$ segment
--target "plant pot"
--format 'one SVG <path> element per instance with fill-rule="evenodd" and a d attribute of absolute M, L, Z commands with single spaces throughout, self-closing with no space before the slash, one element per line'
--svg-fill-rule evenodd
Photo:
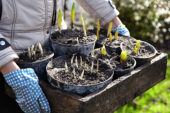
<path fill-rule="evenodd" d="M 29 53 L 25 52 L 19 55 L 20 57 L 21 58 L 17 61 L 17 65 L 18 64 L 20 68 L 33 68 L 39 79 L 43 80 L 47 80 L 46 71 L 46 66 L 49 61 L 53 58 L 54 54 L 52 51 L 46 51 L 45 49 L 44 54 L 46 56 L 42 57 L 41 58 L 38 54 L 38 58 L 37 60 L 33 60 L 28 58 L 28 54 Z"/>
<path fill-rule="evenodd" d="M 79 53 L 83 55 L 87 55 L 88 56 L 94 48 L 97 37 L 96 39 L 96 35 L 92 34 L 91 32 L 87 32 L 87 36 L 85 37 L 84 38 L 83 32 L 76 29 L 68 29 L 66 30 L 62 30 L 61 33 L 59 31 L 55 32 L 54 33 L 50 35 L 50 40 L 52 44 L 52 48 L 55 54 L 55 57 L 60 56 L 67 55 L 71 55 L 77 53 Z M 78 42 L 77 40 L 78 38 Z"/>
<path fill-rule="evenodd" d="M 113 75 L 114 74 L 113 70 L 110 65 L 107 65 L 107 64 L 100 61 L 99 62 L 99 70 L 100 71 L 96 72 L 96 64 L 97 60 L 91 57 L 88 57 L 82 56 L 83 62 L 82 67 L 80 64 L 80 56 L 77 56 L 78 62 L 79 62 L 78 66 L 79 66 L 78 68 L 76 67 L 75 62 L 75 60 L 73 64 L 70 63 L 72 56 L 62 56 L 58 57 L 49 62 L 46 68 L 48 77 L 48 81 L 49 81 L 51 85 L 63 91 L 65 91 L 73 93 L 80 95 L 86 95 L 96 91 L 104 87 L 112 81 Z M 91 61 L 95 62 L 94 63 L 94 69 L 92 73 L 90 71 Z M 65 63 L 63 62 L 67 62 L 69 72 L 65 72 Z M 83 69 L 85 69 L 83 79 L 80 79 L 81 74 Z M 73 76 L 72 72 L 74 67 L 76 74 L 76 76 Z M 88 72 L 86 69 L 85 66 L 85 61 L 89 68 Z M 76 58 L 76 56 L 74 56 L 74 61 Z"/>
<path fill-rule="evenodd" d="M 132 52 L 134 47 L 135 47 L 136 41 L 135 39 L 131 40 L 130 39 L 129 43 L 125 42 L 122 42 L 121 45 L 121 49 L 122 51 L 127 50 L 128 55 L 129 55 L 134 58 L 135 58 L 137 62 L 137 66 L 140 66 L 146 63 L 150 62 L 151 59 L 157 54 L 157 50 L 150 44 L 144 41 L 139 41 L 141 42 L 140 46 L 141 44 L 140 50 L 139 48 L 138 54 L 136 54 Z"/>
<path fill-rule="evenodd" d="M 101 29 L 99 35 L 99 40 L 96 41 L 96 45 L 95 48 L 100 48 L 104 45 L 107 47 L 112 49 L 112 51 L 114 51 L 119 54 L 121 53 L 120 44 L 125 41 L 129 41 L 129 40 L 134 38 L 131 37 L 119 36 L 118 39 L 113 39 L 112 41 L 109 41 L 109 37 L 107 35 L 107 30 L 105 29 Z M 92 30 L 91 31 L 91 32 L 96 33 L 96 29 Z M 114 36 L 112 37 L 114 38 Z"/>
<path fill-rule="evenodd" d="M 120 57 L 118 56 L 110 59 L 110 64 L 114 70 L 115 75 L 114 78 L 115 79 L 126 74 L 127 74 L 133 70 L 134 70 L 134 69 L 136 65 L 136 61 L 133 57 L 129 56 L 127 58 L 126 62 L 125 62 L 121 64 L 120 61 Z"/>

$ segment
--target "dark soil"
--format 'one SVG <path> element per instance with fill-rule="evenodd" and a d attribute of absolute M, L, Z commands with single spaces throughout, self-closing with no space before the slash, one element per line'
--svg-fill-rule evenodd
<path fill-rule="evenodd" d="M 116 53 L 111 51 L 111 48 L 106 48 L 107 55 L 106 53 L 106 55 L 102 55 L 101 52 L 101 48 L 97 48 L 99 49 L 96 49 L 93 51 L 91 56 L 99 60 L 102 60 L 104 62 L 109 63 L 109 62 L 112 57 L 116 57 L 119 55 Z"/>
<path fill-rule="evenodd" d="M 130 69 L 134 64 L 134 63 L 131 59 L 127 59 L 127 61 L 123 63 L 120 63 L 120 57 L 116 57 L 116 58 L 111 59 L 110 63 L 115 70 L 118 71 L 122 71 L 128 69 Z"/>
<path fill-rule="evenodd" d="M 80 58 L 79 56 L 77 57 L 78 61 L 78 68 L 76 67 L 75 58 L 74 56 L 74 61 L 72 65 L 71 62 L 71 57 L 62 57 L 62 59 L 55 60 L 50 64 L 52 65 L 48 66 L 47 71 L 50 76 L 63 83 L 69 84 L 72 85 L 76 85 L 80 86 L 85 85 L 90 85 L 97 84 L 103 82 L 109 78 L 110 78 L 113 72 L 113 69 L 111 69 L 111 66 L 100 61 L 98 61 L 99 63 L 99 70 L 100 71 L 96 72 L 97 66 L 97 60 L 92 59 L 94 58 L 87 57 L 83 57 L 83 63 L 81 67 L 80 62 Z M 65 63 L 63 62 L 67 62 L 67 64 L 69 68 L 69 72 L 65 72 Z M 94 63 L 94 68 L 92 74 L 90 70 L 92 64 L 92 60 Z M 82 80 L 79 78 L 83 70 L 84 68 L 84 76 Z M 76 74 L 76 78 L 74 78 L 72 72 L 74 67 Z M 86 69 L 85 65 L 85 61 L 86 63 L 89 69 Z"/>
<path fill-rule="evenodd" d="M 36 54 L 36 58 L 35 59 L 31 59 L 28 57 L 28 53 L 27 52 L 23 52 L 23 54 L 20 54 L 19 57 L 20 57 L 18 61 L 19 62 L 37 62 L 47 58 L 54 52 L 50 51 L 44 51 L 44 56 L 41 56 L 40 52 L 38 51 Z"/>
<path fill-rule="evenodd" d="M 109 41 L 109 37 L 107 35 L 107 30 L 105 29 L 101 29 L 99 35 L 99 41 L 98 39 L 96 43 L 99 44 L 111 47 L 112 48 L 120 48 L 120 44 L 123 42 L 128 41 L 131 39 L 132 39 L 134 38 L 130 37 L 119 36 L 118 39 L 115 40 L 114 38 L 114 34 L 113 33 L 113 38 L 112 42 Z M 92 30 L 91 31 L 91 32 L 96 33 L 96 29 Z"/>
<path fill-rule="evenodd" d="M 144 58 L 148 58 L 152 56 L 154 55 L 152 54 L 156 54 L 153 52 L 155 52 L 148 43 L 143 42 L 142 40 L 141 45 L 141 46 L 138 52 L 138 54 L 136 54 L 133 52 L 134 46 L 135 48 L 136 41 L 134 40 L 129 41 L 131 42 L 123 42 L 122 47 L 123 45 L 123 50 L 127 50 L 128 54 L 135 57 Z"/>
<path fill-rule="evenodd" d="M 52 34 L 52 40 L 56 42 L 57 43 L 62 44 L 73 45 L 86 44 L 90 42 L 94 42 L 96 40 L 96 36 L 91 32 L 88 32 L 87 30 L 87 37 L 84 36 L 83 31 L 82 31 L 75 29 L 68 29 L 66 30 L 62 30 L 61 33 L 58 31 Z"/>

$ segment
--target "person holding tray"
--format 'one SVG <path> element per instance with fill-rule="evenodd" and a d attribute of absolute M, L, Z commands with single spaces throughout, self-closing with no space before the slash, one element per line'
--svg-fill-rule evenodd
<path fill-rule="evenodd" d="M 51 112 L 49 104 L 38 82 L 38 78 L 33 69 L 28 68 L 26 69 L 22 69 L 16 64 L 16 60 L 19 58 L 17 53 L 18 53 L 36 43 L 39 42 L 44 46 L 48 46 L 49 42 L 48 38 L 51 33 L 57 30 L 57 24 L 56 20 L 57 12 L 64 7 L 64 0 L 0 0 L 0 18 L 1 16 L 0 25 L 0 72 L 2 73 L 0 76 L 0 101 L 1 105 L 6 105 L 6 103 L 10 102 L 5 100 L 6 96 L 4 95 L 3 80 L 12 88 L 16 96 L 16 101 L 19 106 L 23 112 L 28 113 L 47 113 Z M 113 22 L 113 34 L 117 30 L 119 30 L 119 34 L 126 36 L 130 36 L 128 29 L 123 25 L 121 21 L 118 17 L 119 13 L 115 6 L 112 4 L 111 0 L 77 0 L 78 3 L 89 13 L 95 18 L 100 18 L 102 26 L 107 26 L 109 22 Z M 63 19 L 62 24 L 62 29 L 66 29 L 67 27 Z M 7 112 L 10 112 L 16 110 L 8 106 Z M 3 107 L 0 111 L 2 113 L 5 111 L 1 111 L 4 107 Z"/>

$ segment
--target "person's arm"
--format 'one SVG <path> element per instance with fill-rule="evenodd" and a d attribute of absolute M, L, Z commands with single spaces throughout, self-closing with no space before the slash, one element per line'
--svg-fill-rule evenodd
<path fill-rule="evenodd" d="M 111 0 L 77 0 L 78 3 L 90 14 L 96 19 L 99 18 L 101 22 L 101 25 L 106 27 L 107 29 L 108 23 L 113 22 L 112 27 L 114 29 L 113 32 L 114 34 L 116 30 L 119 30 L 119 34 L 122 35 L 126 36 L 130 36 L 130 34 L 128 30 L 122 23 L 118 16 L 119 15 L 119 11 L 117 10 L 115 6 L 112 2 Z"/>
<path fill-rule="evenodd" d="M 16 97 L 16 101 L 19 105 L 22 110 L 27 113 L 50 113 L 50 107 L 48 102 L 38 82 L 39 82 L 38 78 L 33 69 L 29 68 L 24 69 L 20 69 L 18 65 L 16 64 L 14 60 L 19 58 L 18 57 L 18 56 L 11 47 L 9 43 L 3 38 L 0 38 L 0 72 L 5 76 L 3 76 L 8 85 L 12 87 L 12 88 L 15 93 Z"/>
<path fill-rule="evenodd" d="M 16 61 L 11 60 L 13 61 L 8 62 L 8 63 L 1 67 L 0 72 L 4 75 L 10 72 L 15 71 L 20 69 L 19 66 L 14 62 Z"/>
<path fill-rule="evenodd" d="M 111 0 L 77 0 L 78 3 L 91 15 L 95 18 L 97 19 L 98 17 L 101 21 L 102 26 L 104 26 L 111 21 L 116 17 L 119 15 L 119 11 L 116 8 L 112 3 Z"/>

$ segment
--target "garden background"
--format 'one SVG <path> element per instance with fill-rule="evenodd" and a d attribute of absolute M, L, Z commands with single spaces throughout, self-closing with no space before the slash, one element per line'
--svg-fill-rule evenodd
<path fill-rule="evenodd" d="M 166 79 L 141 95 L 139 96 L 131 102 L 122 107 L 113 113 L 170 113 L 170 1 L 168 0 L 113 0 L 113 2 L 116 6 L 120 13 L 119 17 L 129 30 L 131 34 L 132 37 L 139 39 L 144 40 L 152 44 L 158 49 L 164 52 L 169 53 L 169 55 Z M 97 25 L 96 24 L 93 18 L 89 15 L 80 7 L 77 10 L 76 15 L 78 15 L 76 18 L 75 24 L 76 24 L 78 28 L 80 24 L 81 25 L 80 17 L 79 16 L 82 12 L 85 19 L 85 22 L 88 28 L 92 28 Z M 70 11 L 65 11 L 65 18 L 67 22 L 68 25 L 70 25 L 69 21 L 70 19 Z M 66 8 L 69 9 L 70 4 L 66 4 Z M 69 1 L 70 0 L 67 0 L 66 3 Z"/>

